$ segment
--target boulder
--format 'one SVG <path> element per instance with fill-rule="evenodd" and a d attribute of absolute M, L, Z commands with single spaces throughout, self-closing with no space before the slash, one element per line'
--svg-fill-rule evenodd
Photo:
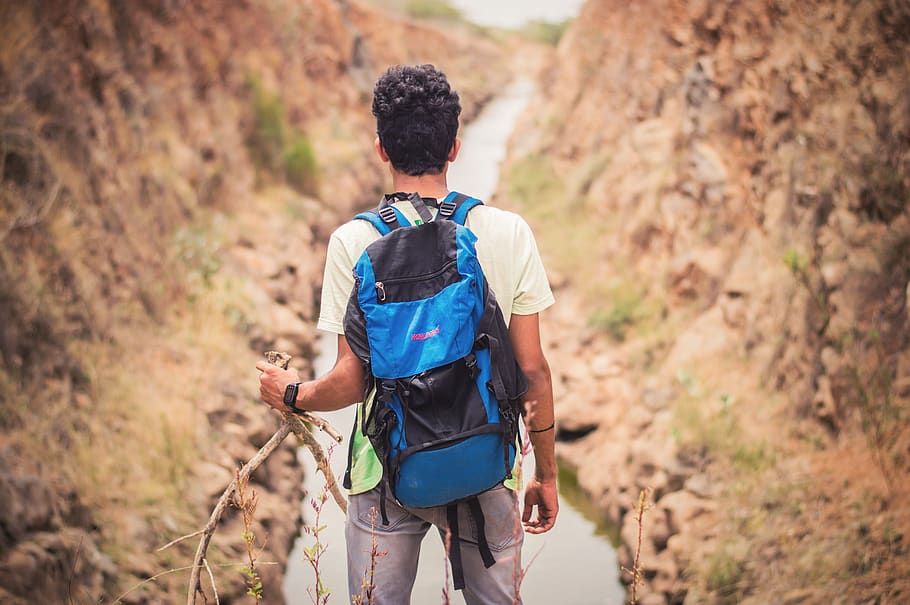
<path fill-rule="evenodd" d="M 671 292 L 677 301 L 690 300 L 704 300 L 712 298 L 716 292 L 725 269 L 726 255 L 723 251 L 717 248 L 709 248 L 691 252 L 674 259 L 670 269 L 669 286 Z"/>
<path fill-rule="evenodd" d="M 666 511 L 670 527 L 671 533 L 687 533 L 694 520 L 704 515 L 713 513 L 717 507 L 716 501 L 701 498 L 686 490 L 680 490 L 666 495 L 657 502 L 657 506 Z"/>
<path fill-rule="evenodd" d="M 215 499 L 219 497 L 234 478 L 234 472 L 220 465 L 207 461 L 200 461 L 195 464 L 193 468 L 193 473 L 196 477 L 200 492 L 210 499 Z"/>
<path fill-rule="evenodd" d="M 0 475 L 0 501 L 3 505 L 0 509 L 0 550 L 10 546 L 22 539 L 29 533 L 34 531 L 55 529 L 60 525 L 59 510 L 56 494 L 48 483 L 36 476 L 28 474 L 14 474 L 3 471 Z"/>

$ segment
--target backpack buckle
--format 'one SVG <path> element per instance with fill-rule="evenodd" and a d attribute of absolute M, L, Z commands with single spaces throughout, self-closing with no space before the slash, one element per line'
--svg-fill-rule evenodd
<path fill-rule="evenodd" d="M 452 216 L 457 208 L 457 204 L 453 202 L 441 202 L 439 205 L 439 214 L 445 218 L 448 218 Z"/>
<path fill-rule="evenodd" d="M 397 222 L 397 217 L 394 210 L 391 206 L 386 206 L 380 209 L 378 213 L 384 222 L 391 224 Z"/>

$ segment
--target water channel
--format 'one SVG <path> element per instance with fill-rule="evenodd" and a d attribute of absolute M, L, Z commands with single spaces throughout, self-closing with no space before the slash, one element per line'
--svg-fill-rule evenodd
<path fill-rule="evenodd" d="M 531 564 L 522 586 L 522 598 L 526 605 L 561 603 L 576 605 L 619 605 L 624 600 L 624 589 L 620 583 L 616 553 L 610 541 L 613 534 L 602 522 L 602 517 L 579 491 L 571 475 L 562 471 L 560 478 L 560 510 L 556 527 L 544 535 L 526 535 L 523 550 L 523 565 Z M 517 119 L 534 93 L 534 85 L 525 79 L 515 82 L 485 108 L 478 118 L 462 131 L 462 150 L 458 160 L 449 169 L 449 187 L 489 200 L 495 191 L 499 176 L 499 164 L 505 156 L 506 143 Z M 330 499 L 323 508 L 319 523 L 327 527 L 319 538 L 327 547 L 320 566 L 324 584 L 331 592 L 330 603 L 348 603 L 344 538 L 344 516 Z M 420 605 L 440 602 L 446 564 L 444 550 L 436 532 L 430 531 L 423 543 L 418 574 L 411 602 Z M 303 557 L 302 549 L 312 544 L 312 537 L 305 535 L 298 538 L 290 555 L 283 593 L 289 605 L 303 605 L 315 602 L 310 595 L 314 582 L 313 570 Z M 311 525 L 316 521 L 310 499 L 322 491 L 324 483 L 307 451 L 301 449 L 300 458 L 306 469 L 306 496 L 302 507 L 304 522 Z M 314 364 L 317 375 L 328 372 L 335 359 L 335 335 L 320 336 L 320 353 Z M 353 407 L 325 415 L 346 436 L 353 421 Z M 333 451 L 332 466 L 338 478 L 344 473 L 347 443 Z M 460 593 L 452 592 L 454 603 L 464 603 Z M 533 461 L 528 459 L 525 472 L 531 473 Z"/>

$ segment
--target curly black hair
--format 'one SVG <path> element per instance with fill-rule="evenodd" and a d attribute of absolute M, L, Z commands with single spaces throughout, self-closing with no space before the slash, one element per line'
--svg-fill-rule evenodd
<path fill-rule="evenodd" d="M 377 80 L 374 90 L 372 113 L 376 117 L 378 137 L 394 168 L 408 175 L 439 174 L 444 168 L 458 130 L 458 120 L 461 110 L 458 94 L 451 87 L 444 74 L 431 64 L 414 66 L 392 66 Z"/>

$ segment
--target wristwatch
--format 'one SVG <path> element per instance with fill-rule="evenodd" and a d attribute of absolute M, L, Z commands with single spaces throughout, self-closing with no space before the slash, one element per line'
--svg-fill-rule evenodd
<path fill-rule="evenodd" d="M 306 410 L 296 407 L 296 403 L 300 382 L 298 382 L 287 385 L 282 402 L 294 413 L 301 413 Z"/>

